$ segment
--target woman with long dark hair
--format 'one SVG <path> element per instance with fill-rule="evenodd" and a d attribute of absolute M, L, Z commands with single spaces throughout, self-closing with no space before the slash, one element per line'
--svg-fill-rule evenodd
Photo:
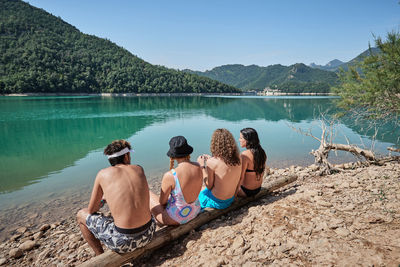
<path fill-rule="evenodd" d="M 248 197 L 256 195 L 260 191 L 263 180 L 263 176 L 266 168 L 266 162 L 267 158 L 266 154 L 264 150 L 260 144 L 258 135 L 256 130 L 252 128 L 245 128 L 240 131 L 240 135 L 239 142 L 241 147 L 246 148 L 246 150 L 241 153 L 242 162 L 242 166 L 241 179 L 238 186 L 237 191 L 237 196 L 244 197 Z"/>

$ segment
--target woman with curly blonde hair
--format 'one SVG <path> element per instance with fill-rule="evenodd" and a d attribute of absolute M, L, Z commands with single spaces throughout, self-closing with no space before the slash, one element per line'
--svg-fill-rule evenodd
<path fill-rule="evenodd" d="M 203 170 L 203 177 L 206 188 L 200 192 L 199 199 L 202 208 L 209 207 L 219 209 L 224 209 L 228 207 L 232 204 L 237 187 L 240 180 L 241 168 L 241 161 L 238 147 L 231 133 L 226 129 L 216 129 L 212 136 L 210 148 L 212 156 L 204 155 L 199 156 L 197 160 L 202 168 Z"/>

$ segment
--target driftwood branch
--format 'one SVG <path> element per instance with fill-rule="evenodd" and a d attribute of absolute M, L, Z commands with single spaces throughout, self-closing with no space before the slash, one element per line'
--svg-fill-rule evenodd
<path fill-rule="evenodd" d="M 332 164 L 328 160 L 328 158 L 330 151 L 345 151 L 351 153 L 358 158 L 364 158 L 368 164 L 374 164 L 378 162 L 376 157 L 372 151 L 367 149 L 363 149 L 355 145 L 350 144 L 349 139 L 345 136 L 347 144 L 339 144 L 333 142 L 335 137 L 337 133 L 337 124 L 335 120 L 326 118 L 324 114 L 320 114 L 320 127 L 322 131 L 320 138 L 315 137 L 312 133 L 310 128 L 307 132 L 293 127 L 290 128 L 306 136 L 309 136 L 320 142 L 319 148 L 310 152 L 314 157 L 315 163 L 319 168 L 319 175 L 333 174 L 331 173 L 342 171 L 340 168 Z"/>
<path fill-rule="evenodd" d="M 239 208 L 255 200 L 267 195 L 277 189 L 293 182 L 297 179 L 297 175 L 291 175 L 289 176 L 285 176 L 269 183 L 256 195 L 252 197 L 242 199 L 238 199 L 228 208 L 223 210 L 207 209 L 194 219 L 186 224 L 176 227 L 170 226 L 162 229 L 156 232 L 151 242 L 144 247 L 128 253 L 123 254 L 119 254 L 115 252 L 108 251 L 85 262 L 79 266 L 84 267 L 94 266 L 92 267 L 113 266 L 119 266 L 134 259 L 147 252 L 152 251 L 181 236 L 188 233 L 193 229 L 195 229 L 214 219 Z"/>
<path fill-rule="evenodd" d="M 354 145 L 350 145 L 340 144 L 321 142 L 320 147 L 316 150 L 312 150 L 311 153 L 315 158 L 315 163 L 320 166 L 320 175 L 326 174 L 330 174 L 341 170 L 337 168 L 328 161 L 328 155 L 331 150 L 335 150 L 346 151 L 351 153 L 356 156 L 360 157 L 361 156 L 366 159 L 368 163 L 373 163 L 377 162 L 377 159 L 372 151 L 360 148 Z"/>
<path fill-rule="evenodd" d="M 387 148 L 390 152 L 391 151 L 400 153 L 400 149 L 392 148 L 394 147 L 389 147 Z"/>

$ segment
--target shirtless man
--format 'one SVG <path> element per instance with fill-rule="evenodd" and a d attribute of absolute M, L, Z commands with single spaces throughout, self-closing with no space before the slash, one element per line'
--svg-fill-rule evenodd
<path fill-rule="evenodd" d="M 149 207 L 149 191 L 147 181 L 142 167 L 135 165 L 130 165 L 131 159 L 130 155 L 131 149 L 129 142 L 122 140 L 116 140 L 105 148 L 104 152 L 112 166 L 101 170 L 97 175 L 94 184 L 88 208 L 80 210 L 77 214 L 77 220 L 84 238 L 94 251 L 96 255 L 104 253 L 100 240 L 110 249 L 119 253 L 124 253 L 132 251 L 147 244 L 151 239 L 155 231 L 156 225 L 154 218 L 151 215 Z M 96 212 L 102 207 L 106 199 L 112 215 L 108 217 Z"/>

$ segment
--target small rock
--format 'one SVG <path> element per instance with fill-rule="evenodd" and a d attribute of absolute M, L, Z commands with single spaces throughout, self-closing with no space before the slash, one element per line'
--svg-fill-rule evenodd
<path fill-rule="evenodd" d="M 335 231 L 337 235 L 338 234 L 340 236 L 345 237 L 349 235 L 350 235 L 350 231 L 347 230 L 347 229 L 340 227 L 341 228 L 337 228 Z"/>
<path fill-rule="evenodd" d="M 32 249 L 36 244 L 36 242 L 34 241 L 29 240 L 25 242 L 20 245 L 19 248 L 20 249 L 24 251 L 28 251 Z"/>
<path fill-rule="evenodd" d="M 381 217 L 377 217 L 379 216 L 370 215 L 372 216 L 367 217 L 365 221 L 368 223 L 373 224 L 385 223 L 384 222 L 386 221 Z"/>
<path fill-rule="evenodd" d="M 33 213 L 29 214 L 29 219 L 33 219 L 38 217 L 38 213 Z"/>
<path fill-rule="evenodd" d="M 359 184 L 356 180 L 354 183 L 353 181 L 350 185 L 349 184 L 350 188 L 355 188 L 359 187 Z"/>
<path fill-rule="evenodd" d="M 318 205 L 325 207 L 330 207 L 334 206 L 330 203 L 323 200 L 320 200 L 316 202 Z"/>
<path fill-rule="evenodd" d="M 24 242 L 33 240 L 33 237 L 29 236 L 30 237 L 25 237 L 18 241 L 21 243 L 25 243 Z"/>
<path fill-rule="evenodd" d="M 23 235 L 20 233 L 18 234 L 16 234 L 10 237 L 10 241 L 15 241 L 21 237 Z"/>
<path fill-rule="evenodd" d="M 34 240 L 38 240 L 39 239 L 43 236 L 43 232 L 41 231 L 38 232 L 33 235 Z"/>
<path fill-rule="evenodd" d="M 237 236 L 234 241 L 231 247 L 233 249 L 237 249 L 243 246 L 245 242 L 244 241 L 242 237 L 243 236 Z"/>
<path fill-rule="evenodd" d="M 4 258 L 0 258 L 0 266 L 6 263 L 7 260 Z"/>
<path fill-rule="evenodd" d="M 354 210 L 355 206 L 353 204 L 349 204 L 349 205 L 343 208 L 342 211 L 350 211 Z"/>
<path fill-rule="evenodd" d="M 13 258 L 18 258 L 22 256 L 23 254 L 22 250 L 21 250 L 18 248 L 13 248 L 15 249 L 11 249 L 9 252 L 9 256 Z"/>
<path fill-rule="evenodd" d="M 49 224 L 45 224 L 43 225 L 39 228 L 39 232 L 40 231 L 44 232 L 50 228 L 50 225 Z"/>
<path fill-rule="evenodd" d="M 304 192 L 304 196 L 307 197 L 313 197 L 318 196 L 318 191 L 314 190 L 311 190 Z"/>
<path fill-rule="evenodd" d="M 63 233 L 66 233 L 62 230 L 60 230 L 55 232 L 51 235 L 59 235 L 64 234 L 64 236 L 67 236 Z"/>
<path fill-rule="evenodd" d="M 21 227 L 17 229 L 16 232 L 19 233 L 23 234 L 24 233 L 28 230 L 27 229 L 26 227 Z"/>
<path fill-rule="evenodd" d="M 290 251 L 293 247 L 293 245 L 291 244 L 282 244 L 278 249 L 279 252 L 282 253 L 286 253 Z"/>
<path fill-rule="evenodd" d="M 29 237 L 33 235 L 34 234 L 30 231 L 26 231 L 23 235 L 25 237 Z"/>
<path fill-rule="evenodd" d="M 60 241 L 64 239 L 67 235 L 65 234 L 60 234 L 58 238 L 58 241 Z"/>
<path fill-rule="evenodd" d="M 50 255 L 50 250 L 51 249 L 47 248 L 41 252 L 38 256 L 38 259 L 41 260 L 45 259 L 46 258 Z"/>
<path fill-rule="evenodd" d="M 334 184 L 330 183 L 324 185 L 326 186 L 324 187 L 329 188 L 334 188 Z"/>
<path fill-rule="evenodd" d="M 333 218 L 333 219 L 329 221 L 328 227 L 331 229 L 335 229 L 339 227 L 342 223 L 343 225 L 343 220 L 341 219 Z"/>
<path fill-rule="evenodd" d="M 68 248 L 71 249 L 76 249 L 78 246 L 78 244 L 74 242 L 70 242 Z"/>

